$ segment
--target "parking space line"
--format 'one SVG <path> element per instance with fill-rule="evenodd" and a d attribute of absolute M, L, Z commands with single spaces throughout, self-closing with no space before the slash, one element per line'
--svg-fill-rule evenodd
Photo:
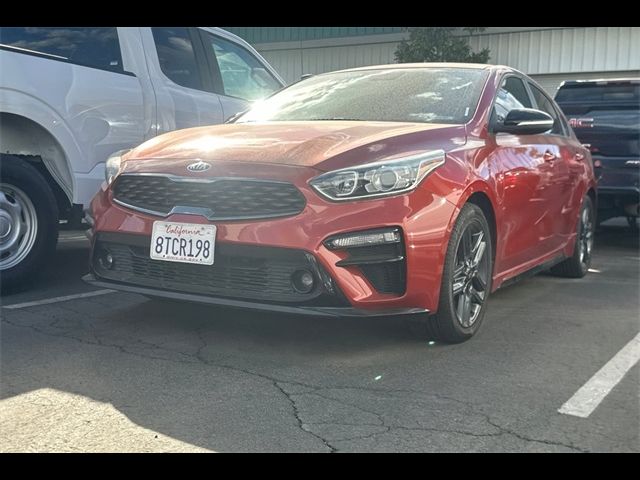
<path fill-rule="evenodd" d="M 107 289 L 100 290 L 83 293 L 40 300 L 8 305 L 3 305 L 2 308 L 9 309 L 18 309 L 30 307 L 61 302 L 77 299 L 98 296 L 116 292 L 115 290 Z"/>
<path fill-rule="evenodd" d="M 59 238 L 59 242 L 81 241 L 87 241 L 88 239 L 86 235 L 78 235 L 76 236 L 71 236 L 63 237 Z"/>
<path fill-rule="evenodd" d="M 560 413 L 585 418 L 589 417 L 590 415 L 624 376 L 640 359 L 640 332 L 627 344 L 565 403 L 558 411 Z"/>

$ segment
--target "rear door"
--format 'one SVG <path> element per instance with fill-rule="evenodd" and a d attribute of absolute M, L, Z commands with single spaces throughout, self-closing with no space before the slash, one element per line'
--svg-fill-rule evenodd
<path fill-rule="evenodd" d="M 545 156 L 547 160 L 542 167 L 550 176 L 547 193 L 550 199 L 548 206 L 551 219 L 552 235 L 549 239 L 549 248 L 553 250 L 562 248 L 573 237 L 582 197 L 580 190 L 580 177 L 584 174 L 586 157 L 579 150 L 580 145 L 571 135 L 568 127 L 554 103 L 543 90 L 533 83 L 528 82 L 536 108 L 549 114 L 554 120 L 554 126 L 550 131 L 538 136 L 540 144 L 544 146 Z"/>
<path fill-rule="evenodd" d="M 222 123 L 223 113 L 221 101 L 215 90 L 214 81 L 196 29 L 183 27 L 154 27 L 141 29 L 150 76 L 156 94 L 158 134 L 180 129 Z"/>

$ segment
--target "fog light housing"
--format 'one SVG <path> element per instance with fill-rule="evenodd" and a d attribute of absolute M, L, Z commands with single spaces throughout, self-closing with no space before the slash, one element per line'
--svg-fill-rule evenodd
<path fill-rule="evenodd" d="M 331 250 L 345 249 L 378 245 L 391 244 L 396 244 L 401 242 L 401 234 L 399 228 L 386 228 L 337 235 L 330 237 L 324 241 L 324 245 Z"/>
<path fill-rule="evenodd" d="M 302 269 L 294 272 L 291 277 L 291 282 L 292 286 L 296 292 L 303 294 L 310 293 L 313 289 L 315 285 L 315 279 L 313 275 L 309 270 Z"/>
<path fill-rule="evenodd" d="M 101 268 L 108 270 L 110 270 L 114 268 L 115 261 L 112 255 L 109 251 L 105 250 L 100 254 L 101 255 L 97 258 Z"/>

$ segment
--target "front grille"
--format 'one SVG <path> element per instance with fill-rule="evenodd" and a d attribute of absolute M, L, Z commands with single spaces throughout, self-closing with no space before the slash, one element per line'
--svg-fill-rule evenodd
<path fill-rule="evenodd" d="M 322 284 L 320 272 L 304 251 L 283 248 L 228 244 L 218 244 L 215 248 L 215 262 L 210 266 L 152 260 L 149 256 L 149 238 L 144 236 L 116 234 L 100 234 L 95 244 L 92 265 L 96 275 L 109 280 L 166 290 L 219 297 L 254 300 L 273 303 L 301 303 L 328 299 Z M 295 291 L 291 284 L 291 275 L 300 268 L 312 271 L 317 284 L 312 291 L 305 294 Z M 112 253 L 113 268 L 105 269 L 97 259 L 106 252 Z M 342 300 L 336 297 L 335 302 Z"/>
<path fill-rule="evenodd" d="M 215 178 L 210 180 L 196 181 L 157 175 L 122 174 L 114 181 L 113 196 L 116 201 L 126 206 L 162 216 L 166 216 L 176 207 L 198 208 L 211 220 L 225 220 L 280 217 L 298 214 L 304 209 L 306 202 L 301 192 L 291 183 L 249 179 Z"/>

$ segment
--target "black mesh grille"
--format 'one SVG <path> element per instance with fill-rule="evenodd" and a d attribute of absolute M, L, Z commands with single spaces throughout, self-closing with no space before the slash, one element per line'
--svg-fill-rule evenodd
<path fill-rule="evenodd" d="M 358 267 L 366 277 L 373 287 L 379 292 L 399 295 L 404 293 L 406 289 L 406 261 L 404 258 L 404 247 L 402 243 L 362 247 L 346 249 L 349 255 L 347 260 Z"/>
<path fill-rule="evenodd" d="M 405 266 L 404 262 L 396 262 L 394 263 L 363 265 L 359 267 L 376 290 L 382 293 L 387 293 L 402 294 L 405 290 Z"/>
<path fill-rule="evenodd" d="M 301 294 L 293 289 L 291 283 L 291 274 L 299 269 L 314 270 L 304 252 L 299 250 L 267 247 L 257 247 L 242 245 L 216 245 L 214 264 L 210 266 L 153 260 L 149 258 L 149 247 L 140 243 L 149 243 L 148 237 L 143 237 L 134 244 L 116 243 L 99 239 L 94 249 L 93 268 L 97 275 L 106 279 L 143 286 L 189 293 L 221 297 L 260 300 L 270 302 L 303 302 L 317 297 L 323 293 L 319 280 L 316 275 L 316 288 L 308 294 Z M 107 249 L 113 257 L 113 269 L 106 270 L 97 260 Z"/>
<path fill-rule="evenodd" d="M 142 209 L 166 216 L 175 207 L 194 207 L 210 210 L 209 219 L 234 219 L 265 218 L 295 215 L 303 210 L 306 204 L 304 196 L 293 184 L 282 182 L 241 179 L 220 179 L 210 182 L 175 181 L 168 177 L 147 175 L 122 175 L 114 182 L 113 193 L 116 200 L 134 208 Z"/>

